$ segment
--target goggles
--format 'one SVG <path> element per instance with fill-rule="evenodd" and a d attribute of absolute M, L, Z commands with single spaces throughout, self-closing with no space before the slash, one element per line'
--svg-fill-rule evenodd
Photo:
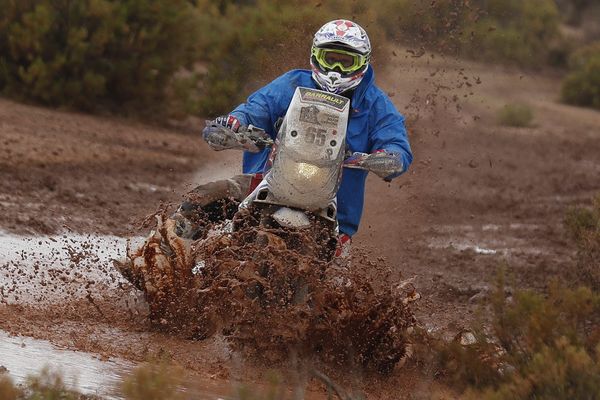
<path fill-rule="evenodd" d="M 367 62 L 367 57 L 353 52 L 337 49 L 333 49 L 313 47 L 312 50 L 312 54 L 323 69 L 332 70 L 338 68 L 345 73 L 351 73 L 360 70 Z"/>

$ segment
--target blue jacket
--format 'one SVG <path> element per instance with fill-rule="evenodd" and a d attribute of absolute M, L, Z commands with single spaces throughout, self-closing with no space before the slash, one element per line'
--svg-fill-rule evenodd
<path fill-rule="evenodd" d="M 390 100 L 374 83 L 374 73 L 370 67 L 359 85 L 355 90 L 351 100 L 351 108 L 346 141 L 351 151 L 370 153 L 381 149 L 400 154 L 403 162 L 404 173 L 412 161 L 412 155 L 404 123 L 404 118 L 397 110 Z M 275 139 L 274 125 L 278 118 L 284 116 L 297 86 L 319 89 L 312 78 L 310 70 L 291 70 L 252 94 L 245 103 L 241 104 L 232 112 L 243 125 L 251 124 L 264 130 Z M 341 185 L 337 195 L 338 205 L 338 218 L 341 232 L 351 236 L 357 231 L 362 213 L 364 201 L 364 193 L 367 171 L 346 168 L 343 172 Z M 243 173 L 259 173 L 263 171 L 269 153 L 267 149 L 260 153 L 243 153 Z"/>

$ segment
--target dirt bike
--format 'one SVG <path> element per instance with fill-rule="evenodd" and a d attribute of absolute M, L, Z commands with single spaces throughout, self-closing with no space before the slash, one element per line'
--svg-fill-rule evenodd
<path fill-rule="evenodd" d="M 266 148 L 271 148 L 264 178 L 256 188 L 239 206 L 240 213 L 234 217 L 233 230 L 238 230 L 245 225 L 239 217 L 248 213 L 255 215 L 258 225 L 263 228 L 282 228 L 298 231 L 311 231 L 311 235 L 304 235 L 305 239 L 312 239 L 312 243 L 289 244 L 301 253 L 311 249 L 315 255 L 327 260 L 332 260 L 338 238 L 337 205 L 336 196 L 341 180 L 343 168 L 354 168 L 368 170 L 364 162 L 370 154 L 349 151 L 346 147 L 346 137 L 350 105 L 350 100 L 345 97 L 314 89 L 297 87 L 285 116 L 279 123 L 276 141 L 271 140 L 262 129 L 251 126 L 236 133 L 235 141 L 238 145 L 233 147 L 254 152 Z M 378 168 L 371 160 L 370 167 Z M 383 157 L 381 163 L 389 162 Z"/>
<path fill-rule="evenodd" d="M 159 218 L 157 227 L 127 268 L 119 267 L 124 276 L 143 291 L 150 307 L 150 318 L 167 326 L 190 327 L 193 337 L 209 337 L 223 322 L 215 323 L 214 319 L 235 316 L 238 333 L 252 324 L 240 323 L 243 318 L 255 319 L 265 315 L 264 310 L 271 310 L 265 322 L 270 328 L 284 326 L 290 309 L 306 310 L 312 332 L 321 332 L 321 339 L 339 335 L 339 344 L 348 336 L 360 338 L 356 333 L 362 330 L 368 339 L 357 341 L 353 347 L 362 348 L 361 355 L 378 353 L 381 343 L 387 343 L 386 348 L 393 348 L 393 358 L 386 353 L 378 367 L 393 365 L 405 354 L 405 343 L 398 333 L 411 323 L 411 314 L 403 299 L 397 302 L 394 297 L 379 297 L 369 284 L 357 285 L 354 292 L 331 294 L 336 288 L 327 293 L 327 285 L 347 285 L 348 282 L 336 281 L 338 273 L 326 274 L 337 267 L 332 263 L 338 238 L 337 204 L 336 197 L 344 168 L 375 169 L 390 161 L 386 157 L 374 163 L 372 155 L 347 151 L 346 139 L 350 102 L 346 97 L 300 86 L 295 92 L 285 116 L 280 122 L 276 139 L 272 140 L 262 129 L 251 126 L 235 132 L 227 130 L 227 147 L 257 152 L 267 148 L 271 149 L 263 181 L 228 214 L 231 219 L 193 243 L 177 237 L 176 222 L 171 219 L 164 222 Z M 350 332 L 335 328 L 321 323 L 330 316 L 337 321 L 350 309 L 356 311 L 357 320 L 349 319 L 344 325 Z M 252 336 L 259 336 L 254 329 L 252 334 L 243 335 L 245 341 L 268 343 L 270 339 L 261 340 Z M 280 254 L 279 267 L 264 261 L 275 253 Z M 220 303 L 216 310 L 207 311 L 207 304 Z M 278 314 L 282 323 L 272 325 Z M 245 304 L 243 298 L 251 299 L 251 305 Z M 223 292 L 230 298 L 223 301 Z M 364 161 L 371 156 L 368 166 Z"/>

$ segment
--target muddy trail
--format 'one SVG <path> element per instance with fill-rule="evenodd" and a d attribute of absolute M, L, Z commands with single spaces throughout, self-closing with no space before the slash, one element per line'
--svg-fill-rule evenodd
<path fill-rule="evenodd" d="M 255 330 L 213 335 L 203 340 L 191 340 L 186 332 L 165 332 L 150 321 L 144 297 L 116 272 L 110 260 L 124 256 L 126 237 L 140 238 L 148 234 L 146 217 L 177 202 L 198 181 L 227 176 L 239 171 L 239 154 L 212 153 L 199 138 L 199 132 L 179 132 L 122 121 L 43 109 L 0 100 L 0 329 L 12 336 L 0 336 L 0 362 L 17 376 L 19 365 L 3 354 L 20 355 L 19 349 L 37 348 L 33 339 L 44 339 L 40 354 L 52 354 L 46 346 L 90 355 L 100 362 L 134 364 L 150 359 L 166 358 L 174 365 L 182 367 L 206 398 L 229 398 L 240 381 L 261 389 L 268 385 L 271 370 L 288 371 L 319 369 L 345 387 L 374 399 L 456 397 L 453 392 L 410 363 L 386 377 L 354 365 L 345 370 L 316 359 L 296 369 L 297 356 L 267 358 L 237 351 L 232 336 L 255 341 L 254 350 L 279 327 L 281 337 L 307 337 L 293 325 L 292 335 L 283 331 L 290 326 L 286 313 L 267 321 L 257 305 L 235 304 L 238 318 L 252 317 L 245 326 Z M 567 208 L 587 203 L 600 189 L 600 113 L 558 104 L 558 79 L 551 72 L 537 73 L 475 64 L 425 55 L 416 59 L 402 49 L 390 49 L 390 65 L 378 74 L 378 81 L 408 118 L 415 161 L 409 173 L 389 184 L 370 176 L 362 227 L 354 241 L 354 257 L 359 261 L 351 276 L 380 290 L 411 279 L 422 298 L 411 306 L 417 322 L 432 334 L 450 338 L 474 321 L 493 285 L 497 269 L 502 265 L 512 277 L 510 291 L 519 288 L 543 289 L 548 281 L 574 267 L 575 247 L 566 236 L 562 222 Z M 535 118 L 532 128 L 499 127 L 495 114 L 502 105 L 521 100 L 533 107 Z M 228 263 L 251 268 L 233 268 L 228 284 L 238 283 L 256 264 L 256 251 L 237 246 L 238 260 L 225 253 L 209 268 Z M 288 386 L 304 386 L 306 399 L 328 398 L 324 383 L 308 374 L 289 373 L 283 378 Z M 203 284 L 220 286 L 219 280 L 205 280 Z M 92 386 L 87 392 L 108 393 Z M 286 260 L 289 254 L 268 253 Z M 324 304 L 335 304 L 336 299 L 326 298 Z M 222 315 L 222 310 L 212 310 L 212 315 Z"/>

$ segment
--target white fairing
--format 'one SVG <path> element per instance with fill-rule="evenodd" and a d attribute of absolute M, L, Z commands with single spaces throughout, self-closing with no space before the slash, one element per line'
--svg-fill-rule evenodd
<path fill-rule="evenodd" d="M 298 210 L 291 209 L 287 207 L 282 207 L 276 210 L 272 215 L 272 218 L 283 227 L 300 229 L 310 227 L 311 222 L 306 213 Z"/>
<path fill-rule="evenodd" d="M 264 178 L 271 194 L 278 204 L 280 204 L 312 211 L 328 207 L 335 199 L 339 186 L 343 161 L 345 154 L 345 142 L 350 104 L 348 98 L 314 89 L 300 87 L 296 90 L 278 135 L 272 166 Z"/>

